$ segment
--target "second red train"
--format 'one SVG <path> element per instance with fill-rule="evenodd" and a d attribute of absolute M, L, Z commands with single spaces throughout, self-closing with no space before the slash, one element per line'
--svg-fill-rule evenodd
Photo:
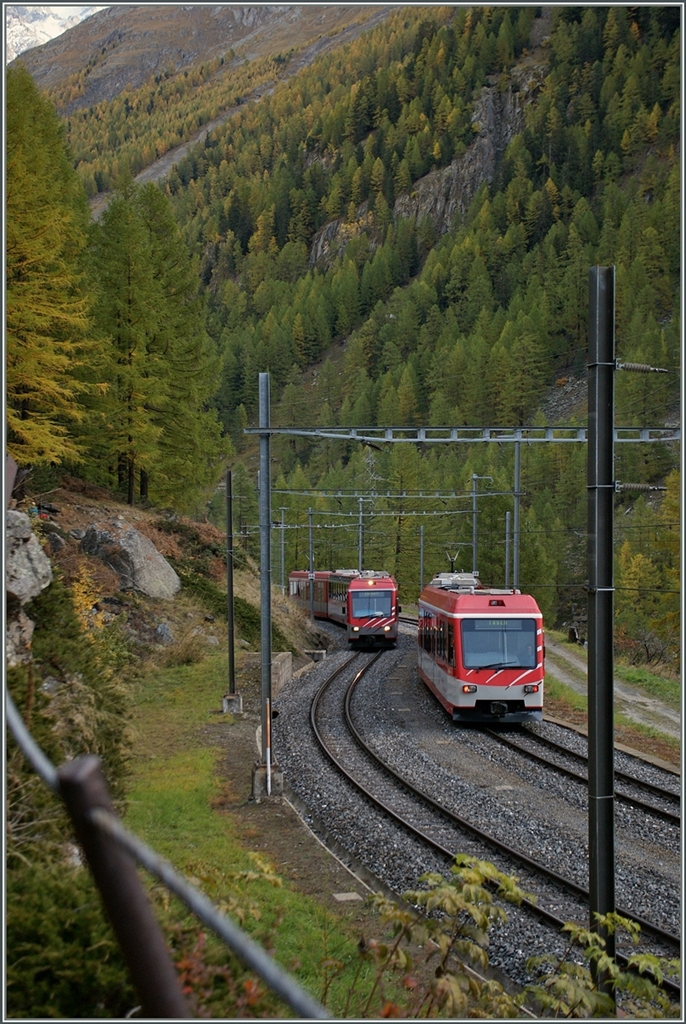
<path fill-rule="evenodd" d="M 352 647 L 396 646 L 398 634 L 398 588 L 395 579 L 385 571 L 343 569 L 332 571 L 315 571 L 313 581 L 309 572 L 304 570 L 292 571 L 289 576 L 289 596 L 308 613 L 312 606 L 311 588 L 313 584 L 313 608 L 315 618 L 331 620 L 345 626 L 348 643 Z"/>

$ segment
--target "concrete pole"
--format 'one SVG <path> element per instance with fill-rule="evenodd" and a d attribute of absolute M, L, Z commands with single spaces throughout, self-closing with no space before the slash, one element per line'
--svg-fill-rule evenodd
<path fill-rule="evenodd" d="M 259 428 L 264 431 L 260 435 L 260 480 L 259 497 L 260 519 L 260 582 L 261 604 L 261 681 L 262 685 L 261 732 L 262 763 L 266 766 L 268 779 L 270 771 L 268 740 L 270 732 L 268 719 L 271 703 L 272 626 L 271 607 L 271 542 L 270 531 L 271 527 L 270 460 L 270 375 L 266 373 L 259 373 Z"/>
<path fill-rule="evenodd" d="M 311 622 L 314 626 L 315 620 L 314 593 L 315 587 L 314 549 L 313 546 L 313 511 L 311 506 L 308 512 L 309 534 L 309 572 L 310 594 L 310 616 Z"/>
<path fill-rule="evenodd" d="M 478 565 L 477 560 L 477 501 L 476 492 L 478 475 L 473 473 L 472 480 L 472 512 L 473 526 L 472 549 L 473 553 L 472 562 L 472 568 L 473 574 L 477 572 Z"/>
<path fill-rule="evenodd" d="M 363 568 L 363 498 L 358 498 L 359 506 L 358 540 L 358 571 L 362 574 Z"/>
<path fill-rule="evenodd" d="M 519 589 L 520 565 L 520 489 L 521 465 L 521 446 L 519 441 L 514 441 L 515 455 L 515 464 L 514 471 L 515 475 L 514 488 L 514 543 L 513 566 L 513 585 L 514 589 Z"/>
<path fill-rule="evenodd" d="M 614 769 L 613 674 L 613 563 L 614 445 L 615 299 L 615 268 L 595 266 L 589 272 L 588 438 L 587 467 L 588 501 L 588 765 L 589 825 L 589 899 L 590 927 L 605 938 L 607 954 L 615 956 L 615 935 L 598 927 L 594 915 L 615 912 Z M 613 994 L 607 979 L 599 978 L 599 984 L 609 995 Z"/>
<path fill-rule="evenodd" d="M 505 581 L 504 583 L 505 589 L 509 589 L 510 569 L 510 522 L 511 514 L 509 510 L 506 513 L 505 540 Z"/>
<path fill-rule="evenodd" d="M 420 594 L 424 587 L 424 526 L 422 523 L 420 526 Z"/>

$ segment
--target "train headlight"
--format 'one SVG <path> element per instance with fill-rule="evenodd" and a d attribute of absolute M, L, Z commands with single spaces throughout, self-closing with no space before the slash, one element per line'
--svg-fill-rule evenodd
<path fill-rule="evenodd" d="M 352 628 L 354 632 L 359 632 L 359 626 L 353 626 Z"/>
<path fill-rule="evenodd" d="M 387 632 L 391 630 L 391 626 L 390 625 L 386 625 L 385 627 L 384 625 L 384 631 Z"/>
<path fill-rule="evenodd" d="M 463 684 L 462 689 L 463 693 L 475 693 L 477 690 L 477 686 L 472 684 Z"/>
<path fill-rule="evenodd" d="M 538 684 L 528 684 L 524 686 L 524 693 L 526 694 L 539 692 L 539 688 Z"/>

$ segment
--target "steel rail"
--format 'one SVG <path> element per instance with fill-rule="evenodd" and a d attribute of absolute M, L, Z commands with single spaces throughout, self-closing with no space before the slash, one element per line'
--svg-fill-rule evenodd
<path fill-rule="evenodd" d="M 350 719 L 349 726 L 354 736 L 365 752 L 412 794 L 416 794 L 454 824 L 470 832 L 477 837 L 523 865 L 536 874 L 542 874 L 573 895 L 588 897 L 588 889 L 548 868 L 475 826 L 423 791 L 415 787 L 377 754 L 369 748 Z M 671 945 L 681 943 L 678 936 L 624 909 L 616 908 L 619 914 L 639 924 L 643 930 Z M 346 711 L 349 707 L 349 700 L 359 679 L 357 677 L 351 684 L 349 693 L 346 697 Z"/>
<path fill-rule="evenodd" d="M 628 773 L 615 768 L 615 777 L 657 796 L 664 796 L 679 802 L 681 795 L 665 789 L 647 781 L 638 779 Z M 576 760 L 587 763 L 586 756 L 575 751 L 570 750 L 563 745 L 548 737 L 541 736 L 527 729 L 525 734 L 537 743 L 566 754 Z M 678 777 L 680 772 L 666 765 L 659 769 Z M 642 761 L 645 760 L 639 750 L 626 755 Z"/>
<path fill-rule="evenodd" d="M 662 790 L 648 782 L 636 779 L 627 773 L 615 769 L 615 777 L 658 796 L 672 797 L 676 800 L 680 800 L 678 796 Z M 555 749 L 559 748 L 562 752 L 575 759 L 587 762 L 587 758 L 558 744 L 552 739 L 527 732 L 529 736 L 537 742 L 551 747 Z M 397 616 L 399 624 L 409 627 L 416 627 L 418 623 L 417 617 L 405 614 Z M 639 760 L 645 760 L 639 751 L 632 755 Z M 670 771 L 671 769 L 666 768 L 662 770 Z M 678 775 L 678 771 L 673 773 Z"/>
<path fill-rule="evenodd" d="M 500 743 L 522 754 L 526 757 L 587 787 L 588 783 L 588 777 L 562 765 L 557 764 L 540 754 L 534 752 L 491 729 L 482 730 Z M 654 806 L 627 794 L 615 791 L 615 799 L 621 802 L 650 814 L 676 825 L 680 825 L 680 815 L 668 810 Z M 572 758 L 584 761 L 582 755 L 575 754 L 558 745 L 553 746 L 564 756 L 569 754 Z M 679 800 L 674 794 L 665 794 L 658 791 L 657 795 Z M 622 773 L 624 781 L 635 783 L 630 777 Z M 615 771 L 615 778 L 619 777 Z"/>
<path fill-rule="evenodd" d="M 355 676 L 345 692 L 345 714 L 347 725 L 360 748 L 378 765 L 412 795 L 430 805 L 450 822 L 531 870 L 535 874 L 542 874 L 568 892 L 588 899 L 588 890 L 574 882 L 539 864 L 458 816 L 432 797 L 412 785 L 368 747 L 353 722 L 350 707 L 353 692 L 368 670 L 383 652 L 379 652 Z M 352 775 L 327 744 L 316 721 L 317 714 L 323 695 L 334 680 L 340 675 L 353 659 L 338 668 L 322 685 L 313 698 L 310 711 L 311 726 L 321 749 L 347 781 L 375 806 L 402 827 L 450 861 L 454 860 L 455 852 L 411 824 Z M 679 944 L 679 937 L 637 916 L 618 909 L 618 913 L 640 925 L 643 930 L 671 946 Z M 561 931 L 566 921 L 525 898 L 520 905 L 540 920 Z M 669 979 L 664 979 L 663 986 L 675 999 L 680 997 L 680 986 Z M 614 956 L 620 966 L 629 967 L 629 960 L 621 953 Z"/>

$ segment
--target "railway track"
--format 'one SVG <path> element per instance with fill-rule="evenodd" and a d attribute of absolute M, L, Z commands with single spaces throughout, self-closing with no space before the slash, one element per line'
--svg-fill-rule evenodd
<path fill-rule="evenodd" d="M 565 764 L 560 763 L 561 758 L 587 767 L 587 758 L 550 738 L 539 736 L 527 730 L 523 730 L 517 734 L 524 742 L 518 742 L 500 732 L 490 729 L 483 729 L 485 733 L 495 738 L 498 742 L 546 767 L 580 783 L 587 787 L 588 783 L 588 773 L 579 772 Z M 615 769 L 614 776 L 616 782 L 623 783 L 625 787 L 639 789 L 653 796 L 658 803 L 649 803 L 625 790 L 615 790 L 615 800 L 680 827 L 680 795 L 670 790 L 636 778 L 625 772 Z M 553 760 L 531 749 L 527 744 L 532 741 L 553 751 L 559 760 Z"/>
<path fill-rule="evenodd" d="M 417 788 L 372 748 L 355 722 L 352 707 L 356 688 L 381 655 L 354 655 L 326 679 L 313 698 L 310 710 L 310 723 L 321 749 L 336 768 L 367 800 L 389 817 L 404 831 L 445 860 L 452 862 L 457 851 L 465 852 L 465 833 L 477 843 L 483 857 L 483 846 L 496 851 L 519 869 L 524 868 L 530 880 L 521 881 L 524 888 L 540 888 L 541 878 L 551 886 L 540 903 L 525 903 L 525 910 L 559 933 L 566 920 L 584 918 L 587 913 L 588 890 L 570 878 L 566 878 L 475 825 L 429 793 Z M 679 937 L 671 931 L 618 906 L 618 913 L 640 924 L 643 935 L 652 937 L 658 956 L 673 957 L 678 955 Z M 666 987 L 672 998 L 678 998 L 681 989 L 674 982 L 666 981 Z M 619 963 L 626 962 L 626 957 L 620 952 L 617 957 Z M 512 873 L 511 865 L 502 869 Z"/>

